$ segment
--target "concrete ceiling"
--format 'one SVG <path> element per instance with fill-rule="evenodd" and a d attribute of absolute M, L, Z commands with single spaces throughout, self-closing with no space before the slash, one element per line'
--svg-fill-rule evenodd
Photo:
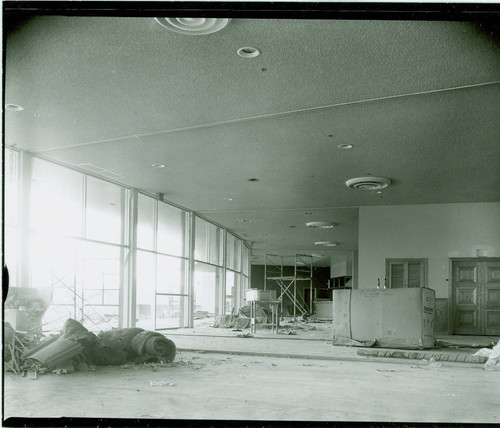
<path fill-rule="evenodd" d="M 341 257 L 358 248 L 358 210 L 360 206 L 500 201 L 500 47 L 478 24 L 449 21 L 278 19 L 232 19 L 222 31 L 204 36 L 183 35 L 167 30 L 151 17 L 107 17 L 41 16 L 25 21 L 8 34 L 5 55 L 5 103 L 21 105 L 24 111 L 5 111 L 5 143 L 80 169 L 86 163 L 106 169 L 115 181 L 163 196 L 227 227 L 253 244 L 254 264 L 267 252 L 286 255 L 297 253 L 318 254 L 316 265 L 330 265 L 330 256 Z M 387 177 L 393 182 L 381 195 L 346 187 L 346 179 L 369 175 Z M 251 59 L 240 58 L 235 52 L 246 45 L 258 48 L 262 55 Z M 334 229 L 314 230 L 304 227 L 307 221 L 332 221 L 338 225 Z M 332 240 L 340 244 L 332 249 L 315 247 L 317 240 Z M 353 149 L 339 150 L 339 144 L 352 144 Z M 165 169 L 152 168 L 153 163 L 165 163 Z"/>

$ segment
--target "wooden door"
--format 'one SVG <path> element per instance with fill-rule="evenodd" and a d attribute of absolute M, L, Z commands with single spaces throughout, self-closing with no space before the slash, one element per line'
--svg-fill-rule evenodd
<path fill-rule="evenodd" d="M 496 335 L 500 334 L 500 261 L 494 262 L 485 262 L 484 306 L 483 311 L 484 334 L 489 335 Z"/>
<path fill-rule="evenodd" d="M 495 335 L 500 333 L 500 259 L 488 260 L 478 258 L 476 259 L 458 260 L 452 261 L 452 302 L 453 334 Z"/>

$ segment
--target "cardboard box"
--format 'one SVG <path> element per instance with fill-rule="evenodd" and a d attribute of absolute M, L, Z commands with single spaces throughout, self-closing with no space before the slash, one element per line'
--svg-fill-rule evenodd
<path fill-rule="evenodd" d="M 376 346 L 408 349 L 419 348 L 431 348 L 435 345 L 434 330 L 434 306 L 435 294 L 434 290 L 426 288 L 402 288 L 400 289 L 349 290 L 334 290 L 333 299 L 333 340 L 334 344 L 343 342 L 339 339 L 350 339 L 360 342 L 376 341 Z"/>

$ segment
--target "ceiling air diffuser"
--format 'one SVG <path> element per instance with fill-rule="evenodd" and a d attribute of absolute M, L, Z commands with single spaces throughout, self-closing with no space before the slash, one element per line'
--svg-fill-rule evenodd
<path fill-rule="evenodd" d="M 329 222 L 324 222 L 316 221 L 314 222 L 308 222 L 307 221 L 306 226 L 310 228 L 329 229 L 332 228 L 337 224 Z"/>
<path fill-rule="evenodd" d="M 346 181 L 346 186 L 351 188 L 369 191 L 374 191 L 383 189 L 387 187 L 391 184 L 391 180 L 386 178 L 369 176 L 367 177 L 363 177 L 353 178 Z"/>
<path fill-rule="evenodd" d="M 154 18 L 158 23 L 171 31 L 183 34 L 192 35 L 207 35 L 222 30 L 229 23 L 230 19 L 226 18 L 207 18 L 200 17 L 196 18 Z"/>

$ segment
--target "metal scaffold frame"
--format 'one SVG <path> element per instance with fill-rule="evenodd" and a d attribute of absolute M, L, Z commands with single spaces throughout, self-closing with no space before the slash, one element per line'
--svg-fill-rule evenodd
<path fill-rule="evenodd" d="M 309 301 L 309 308 L 308 308 L 303 295 L 297 290 L 297 281 L 307 281 L 309 291 L 312 295 L 312 277 L 313 273 L 312 268 L 313 257 L 311 255 L 295 254 L 294 272 L 294 276 L 284 275 L 285 267 L 284 259 L 288 257 L 271 254 L 266 254 L 265 267 L 265 276 L 264 289 L 267 289 L 268 281 L 273 281 L 278 284 L 280 290 L 280 294 L 278 298 L 281 302 L 281 312 L 283 315 L 283 303 L 284 297 L 288 297 L 293 304 L 293 317 L 296 318 L 297 312 L 301 315 L 312 314 L 312 304 L 313 296 L 311 295 Z"/>

